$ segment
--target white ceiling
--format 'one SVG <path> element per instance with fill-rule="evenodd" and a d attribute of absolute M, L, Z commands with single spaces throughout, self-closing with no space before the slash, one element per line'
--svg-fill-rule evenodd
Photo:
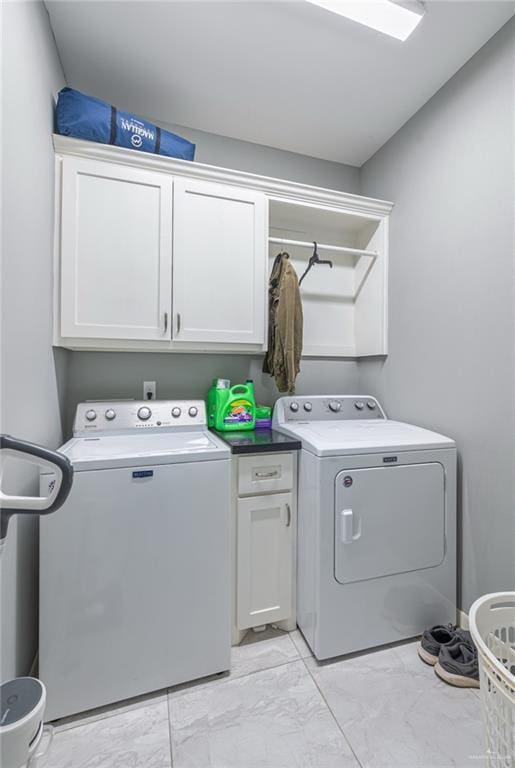
<path fill-rule="evenodd" d="M 495 0 L 428 0 L 426 16 L 411 37 L 403 43 L 301 0 L 277 2 L 168 2 L 59 0 L 46 2 L 68 84 L 135 113 L 155 119 L 317 157 L 359 166 L 381 147 L 515 12 L 515 3 Z"/>

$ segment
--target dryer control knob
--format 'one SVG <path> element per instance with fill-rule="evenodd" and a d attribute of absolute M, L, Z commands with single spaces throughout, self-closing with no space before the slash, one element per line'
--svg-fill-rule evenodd
<path fill-rule="evenodd" d="M 375 410 L 376 408 L 376 403 L 373 401 L 367 401 L 367 407 L 371 410 Z"/>
<path fill-rule="evenodd" d="M 110 421 L 115 419 L 116 415 L 116 412 L 113 410 L 115 409 L 107 409 L 105 413 L 105 418 Z"/>
<path fill-rule="evenodd" d="M 193 417 L 197 416 L 198 412 L 198 408 L 194 406 L 193 406 L 191 407 L 190 407 L 188 412 L 191 417 Z"/>
<path fill-rule="evenodd" d="M 299 406 L 297 402 L 292 402 L 290 405 L 290 410 L 295 413 L 298 412 L 299 408 Z"/>
<path fill-rule="evenodd" d="M 172 409 L 171 413 L 174 418 L 178 418 L 181 414 L 181 408 L 176 406 Z"/>
<path fill-rule="evenodd" d="M 312 410 L 312 405 L 310 402 L 306 402 L 303 407 L 306 412 L 311 412 Z"/>
<path fill-rule="evenodd" d="M 338 413 L 341 409 L 341 402 L 337 401 L 330 401 L 328 405 L 329 405 L 329 409 L 333 412 Z"/>
<path fill-rule="evenodd" d="M 364 409 L 365 405 L 363 401 L 356 401 L 355 404 L 354 403 L 356 409 L 360 411 Z"/>
<path fill-rule="evenodd" d="M 143 406 L 144 407 L 140 407 L 137 413 L 139 419 L 143 421 L 147 420 L 151 417 L 152 413 L 149 407 Z"/>
<path fill-rule="evenodd" d="M 97 418 L 97 414 L 95 410 L 91 409 L 85 412 L 85 417 L 89 422 L 93 421 Z"/>

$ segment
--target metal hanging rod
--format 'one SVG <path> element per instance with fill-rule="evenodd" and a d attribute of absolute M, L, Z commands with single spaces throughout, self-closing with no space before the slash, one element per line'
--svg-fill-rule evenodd
<path fill-rule="evenodd" d="M 318 249 L 347 253 L 352 255 L 361 256 L 368 256 L 372 258 L 377 258 L 378 252 L 376 251 L 366 250 L 333 245 L 317 243 Z M 274 244 L 289 245 L 304 247 L 312 249 L 313 247 L 313 242 L 293 240 L 273 237 L 269 237 L 269 242 Z"/>

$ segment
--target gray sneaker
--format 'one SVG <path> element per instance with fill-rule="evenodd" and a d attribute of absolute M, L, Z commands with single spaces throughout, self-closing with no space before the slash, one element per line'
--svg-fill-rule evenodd
<path fill-rule="evenodd" d="M 453 643 L 444 645 L 441 648 L 438 660 L 434 668 L 436 674 L 448 684 L 459 687 L 468 687 L 479 688 L 479 672 L 477 651 L 471 639 L 469 642 L 458 639 Z"/>
<path fill-rule="evenodd" d="M 419 657 L 427 664 L 434 666 L 437 663 L 442 646 L 454 643 L 456 639 L 460 639 L 466 642 L 472 643 L 470 633 L 451 624 L 446 626 L 440 625 L 436 625 L 429 629 L 424 631 L 417 649 Z"/>

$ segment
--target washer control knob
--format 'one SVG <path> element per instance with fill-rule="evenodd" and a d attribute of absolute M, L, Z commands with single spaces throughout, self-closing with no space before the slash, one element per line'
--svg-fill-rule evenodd
<path fill-rule="evenodd" d="M 115 413 L 114 409 L 107 409 L 105 413 L 105 418 L 110 421 L 114 420 L 116 416 L 116 411 Z"/>
<path fill-rule="evenodd" d="M 340 411 L 341 409 L 341 402 L 337 401 L 329 401 L 329 408 L 332 412 L 336 413 Z"/>
<path fill-rule="evenodd" d="M 198 413 L 198 408 L 194 406 L 191 406 L 188 412 L 191 417 L 196 417 Z"/>
<path fill-rule="evenodd" d="M 175 406 L 172 410 L 171 412 L 173 417 L 176 418 L 178 418 L 181 414 L 181 408 L 177 406 Z"/>
<path fill-rule="evenodd" d="M 360 411 L 361 411 L 364 409 L 365 405 L 363 401 L 356 401 L 354 404 L 356 409 Z"/>
<path fill-rule="evenodd" d="M 367 401 L 367 405 L 368 409 L 372 410 L 372 411 L 376 409 L 376 405 L 375 401 Z"/>
<path fill-rule="evenodd" d="M 151 417 L 152 413 L 149 407 L 143 406 L 144 407 L 140 407 L 137 413 L 139 419 L 143 421 L 147 420 Z"/>
<path fill-rule="evenodd" d="M 85 416 L 86 420 L 90 421 L 90 422 L 94 421 L 97 417 L 97 414 L 95 410 L 91 409 L 90 408 L 87 412 L 86 410 Z"/>
<path fill-rule="evenodd" d="M 298 412 L 299 408 L 299 406 L 297 402 L 292 402 L 290 405 L 290 410 L 295 413 Z"/>
<path fill-rule="evenodd" d="M 303 407 L 306 412 L 311 412 L 312 410 L 312 405 L 310 402 L 306 402 Z"/>

